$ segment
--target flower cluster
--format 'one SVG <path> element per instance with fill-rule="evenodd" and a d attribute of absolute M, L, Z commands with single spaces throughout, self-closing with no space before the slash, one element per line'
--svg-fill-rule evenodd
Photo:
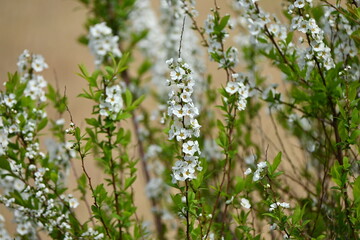
<path fill-rule="evenodd" d="M 223 42 L 229 35 L 225 29 L 222 29 L 219 33 L 217 29 L 219 24 L 217 18 L 219 16 L 209 15 L 208 16 L 205 22 L 205 33 L 207 33 L 209 37 L 208 42 L 209 46 L 208 47 L 208 51 L 210 55 L 211 60 L 218 62 L 220 68 L 224 68 L 235 67 L 239 62 L 238 51 L 236 47 L 231 47 L 224 52 Z"/>
<path fill-rule="evenodd" d="M 6 93 L 0 93 L 1 104 L 0 109 L 1 113 L 0 122 L 0 155 L 13 156 L 8 158 L 9 168 L 0 169 L 0 185 L 1 189 L 0 202 L 13 211 L 14 221 L 17 225 L 16 230 L 17 235 L 27 239 L 37 239 L 37 228 L 46 229 L 49 233 L 54 230 L 67 232 L 70 227 L 69 218 L 69 208 L 75 208 L 78 204 L 77 200 L 70 195 L 56 198 L 49 184 L 49 176 L 44 177 L 48 169 L 41 164 L 55 164 L 57 173 L 52 175 L 60 176 L 61 166 L 58 166 L 58 162 L 66 166 L 74 154 L 64 142 L 57 149 L 46 154 L 40 151 L 40 144 L 37 136 L 40 130 L 45 127 L 48 120 L 44 104 L 46 100 L 44 88 L 47 84 L 41 75 L 36 74 L 48 67 L 41 55 L 31 54 L 26 50 L 20 55 L 18 63 L 20 81 L 16 80 L 17 76 L 5 83 Z M 17 145 L 15 152 L 8 148 L 9 144 Z M 22 93 L 13 91 L 13 89 L 23 89 Z M 15 201 L 14 195 L 15 196 L 23 201 Z M 47 219 L 47 223 L 42 225 L 43 219 Z M 64 235 L 70 237 L 69 232 Z M 62 125 L 62 121 L 56 121 Z"/>
<path fill-rule="evenodd" d="M 182 147 L 183 159 L 176 162 L 173 168 L 173 181 L 182 181 L 196 179 L 195 171 L 202 171 L 199 160 L 199 155 L 201 154 L 198 141 L 193 139 L 200 136 L 200 125 L 195 117 L 199 114 L 197 108 L 194 104 L 191 97 L 195 83 L 192 77 L 192 71 L 189 65 L 180 58 L 175 61 L 171 59 L 166 62 L 171 70 L 170 77 L 172 78 L 168 81 L 168 85 L 172 87 L 172 89 L 169 95 L 168 108 L 168 116 L 173 117 L 173 123 L 169 131 L 169 138 L 170 140 L 175 138 L 177 141 L 182 142 Z"/>
<path fill-rule="evenodd" d="M 293 17 L 290 28 L 293 30 L 297 30 L 307 35 L 309 41 L 310 48 L 306 50 L 305 55 L 305 60 L 309 66 L 314 66 L 314 59 L 320 62 L 325 69 L 328 70 L 335 67 L 334 61 L 331 55 L 331 49 L 325 44 L 324 39 L 324 32 L 318 25 L 315 20 L 316 19 L 311 18 L 307 15 L 303 16 L 301 15 L 297 15 Z M 289 12 L 292 13 L 294 8 L 300 9 L 304 7 L 305 1 L 303 1 L 297 0 L 294 4 L 289 6 Z M 310 0 L 306 2 L 312 2 Z"/>
<path fill-rule="evenodd" d="M 47 83 L 41 75 L 35 74 L 48 67 L 41 55 L 31 54 L 26 50 L 20 55 L 18 63 L 20 76 L 20 83 L 19 83 L 24 90 L 17 97 L 13 92 L 0 93 L 0 103 L 4 111 L 3 117 L 0 117 L 0 156 L 5 154 L 9 143 L 10 138 L 17 134 L 21 134 L 24 142 L 26 142 L 28 151 L 26 156 L 33 156 L 38 154 L 36 145 L 37 143 L 32 144 L 33 139 L 38 127 L 39 123 L 44 120 L 47 116 L 46 112 L 41 108 L 37 108 L 33 107 L 29 108 L 19 107 L 18 99 L 22 97 L 27 98 L 36 105 L 46 101 L 45 91 L 42 89 L 47 86 Z M 6 81 L 5 86 L 9 83 Z"/>
<path fill-rule="evenodd" d="M 26 89 L 24 91 L 24 95 L 29 97 L 33 100 L 38 100 L 45 103 L 46 99 L 45 93 L 43 89 L 47 86 L 47 82 L 44 80 L 43 76 L 38 74 L 48 67 L 42 55 L 34 54 L 30 54 L 29 50 L 25 50 L 20 56 L 17 64 L 19 71 L 21 75 L 21 81 L 27 83 Z"/>
<path fill-rule="evenodd" d="M 34 165 L 29 165 L 28 169 L 34 176 L 34 187 L 27 183 L 25 186 L 25 181 L 23 177 L 24 171 L 17 164 L 12 163 L 12 172 L 18 175 L 21 179 L 17 180 L 24 181 L 14 189 L 19 192 L 24 200 L 24 201 L 28 201 L 31 207 L 25 207 L 17 204 L 11 195 L 0 195 L 0 201 L 9 208 L 14 210 L 14 218 L 17 225 L 17 233 L 22 236 L 27 236 L 31 239 L 36 239 L 36 228 L 38 227 L 46 229 L 50 233 L 55 230 L 64 232 L 65 236 L 65 239 L 72 239 L 70 233 L 68 233 L 68 228 L 70 230 L 69 211 L 59 211 L 59 208 L 65 208 L 64 204 L 71 208 L 76 208 L 79 204 L 75 198 L 72 195 L 62 196 L 58 199 L 52 198 L 53 194 L 49 194 L 51 190 L 47 187 L 48 185 L 45 181 L 44 177 L 50 169 L 42 168 L 38 168 Z M 43 225 L 41 219 L 47 219 L 48 224 Z"/>
<path fill-rule="evenodd" d="M 162 178 L 158 177 L 154 178 L 151 178 L 149 182 L 147 184 L 145 189 L 146 195 L 148 198 L 152 198 L 156 199 L 157 198 L 167 190 L 166 186 Z"/>
<path fill-rule="evenodd" d="M 330 7 L 324 7 L 324 15 L 320 20 L 323 27 L 324 32 L 328 39 L 332 39 L 334 43 L 334 59 L 336 63 L 343 62 L 348 62 L 348 59 L 355 58 L 358 52 L 354 39 L 351 37 L 353 33 L 359 30 L 360 26 L 357 24 L 354 25 L 350 24 L 349 20 L 341 14 L 335 11 Z M 360 69 L 359 64 L 352 64 L 351 68 L 346 70 L 350 72 L 348 77 L 353 80 L 358 80 L 360 76 Z M 332 33 L 336 32 L 336 34 Z"/>
<path fill-rule="evenodd" d="M 217 145 L 215 140 L 207 138 L 204 140 L 202 155 L 201 156 L 208 160 L 206 161 L 217 160 L 222 159 L 224 155 L 221 151 L 221 148 Z"/>
<path fill-rule="evenodd" d="M 99 240 L 104 239 L 104 235 L 103 233 L 99 233 L 99 232 L 90 227 L 91 228 L 87 228 L 89 229 L 81 235 L 80 239 L 87 239 L 91 238 L 89 239 Z"/>
<path fill-rule="evenodd" d="M 245 85 L 243 81 L 243 77 L 242 79 L 239 74 L 233 74 L 232 76 L 235 81 L 230 81 L 228 82 L 226 88 L 225 86 L 225 91 L 231 95 L 235 95 L 237 96 L 237 100 L 236 105 L 239 111 L 241 111 L 245 109 L 246 108 L 247 100 L 246 100 L 249 95 L 249 90 L 248 86 Z"/>
<path fill-rule="evenodd" d="M 32 70 L 36 72 L 41 72 L 45 69 L 49 67 L 48 66 L 45 62 L 45 60 L 42 55 L 34 54 L 29 54 L 31 53 L 27 50 L 23 50 L 25 51 L 19 56 L 19 59 L 17 65 L 20 73 L 22 73 L 29 72 L 27 73 L 31 74 Z M 32 69 L 31 71 L 29 70 Z"/>
<path fill-rule="evenodd" d="M 89 34 L 89 47 L 92 53 L 95 57 L 95 63 L 97 66 L 101 65 L 104 60 L 105 56 L 110 53 L 117 57 L 121 57 L 122 54 L 118 46 L 119 37 L 115 35 L 116 36 L 113 35 L 112 30 L 112 29 L 107 26 L 105 22 L 103 22 L 90 27 Z"/>
<path fill-rule="evenodd" d="M 257 168 L 254 173 L 253 177 L 253 181 L 255 182 L 261 179 L 264 176 L 261 176 L 261 174 L 267 166 L 266 162 L 261 162 L 257 164 Z M 249 168 L 243 173 L 246 175 L 248 175 L 252 173 L 252 169 L 250 168 Z"/>
<path fill-rule="evenodd" d="M 52 139 L 49 139 L 44 141 L 49 155 L 49 161 L 64 167 L 64 169 L 68 169 L 70 161 L 71 158 L 75 158 L 76 156 L 74 149 L 72 149 L 73 143 L 69 142 L 58 142 Z"/>
<path fill-rule="evenodd" d="M 264 29 L 266 24 L 270 23 L 270 15 L 267 13 L 263 11 L 259 7 L 255 5 L 257 1 L 249 0 L 236 0 L 235 3 L 235 7 L 242 10 L 244 13 L 244 17 L 247 24 L 247 26 L 249 33 L 253 36 L 262 36 L 258 34 L 264 33 L 263 32 L 263 28 Z M 274 26 L 274 30 L 275 28 L 279 28 Z M 280 33 L 280 28 L 279 31 Z"/>
<path fill-rule="evenodd" d="M 116 118 L 118 114 L 123 108 L 123 100 L 121 95 L 123 91 L 122 92 L 122 87 L 118 84 L 115 85 L 106 87 L 106 96 L 103 96 L 100 103 L 100 115 L 104 116 L 108 116 L 114 119 Z"/>
<path fill-rule="evenodd" d="M 275 210 L 275 209 L 279 207 L 285 208 L 289 209 L 287 208 L 290 208 L 290 204 L 285 202 L 278 202 L 270 204 L 270 205 L 269 211 L 271 212 Z"/>

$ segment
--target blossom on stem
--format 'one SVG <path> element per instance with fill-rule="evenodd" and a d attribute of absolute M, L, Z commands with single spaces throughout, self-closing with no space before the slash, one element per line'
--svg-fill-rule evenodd
<path fill-rule="evenodd" d="M 191 180 L 196 178 L 196 172 L 202 170 L 202 167 L 200 166 L 199 157 L 201 153 L 198 142 L 196 139 L 200 134 L 200 125 L 195 117 L 200 113 L 194 104 L 191 97 L 193 92 L 193 87 L 195 83 L 192 77 L 192 71 L 189 65 L 180 58 L 176 60 L 171 59 L 166 61 L 171 71 L 170 74 L 170 80 L 167 80 L 168 84 L 172 89 L 169 94 L 168 107 L 168 115 L 172 118 L 173 122 L 170 128 L 169 135 L 170 140 L 175 138 L 177 141 L 182 142 L 182 148 L 183 159 L 176 162 L 172 169 L 173 182 L 180 181 Z"/>
<path fill-rule="evenodd" d="M 92 53 L 95 57 L 95 63 L 97 66 L 101 65 L 104 60 L 104 57 L 110 53 L 114 55 L 115 57 L 119 57 L 123 56 L 118 46 L 119 37 L 115 35 L 115 36 L 113 35 L 112 30 L 112 29 L 107 26 L 105 22 L 103 22 L 90 27 L 88 38 L 89 38 L 89 47 Z"/>

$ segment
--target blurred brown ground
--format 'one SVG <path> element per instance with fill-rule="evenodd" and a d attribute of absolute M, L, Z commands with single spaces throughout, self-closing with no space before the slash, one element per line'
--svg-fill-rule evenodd
<path fill-rule="evenodd" d="M 76 75 L 78 71 L 77 64 L 85 64 L 89 70 L 93 70 L 93 57 L 87 48 L 77 42 L 77 38 L 85 31 L 83 27 L 86 17 L 86 10 L 76 0 L 0 0 L 0 28 L 1 32 L 0 45 L 0 85 L 7 80 L 7 72 L 15 72 L 17 68 L 16 64 L 18 56 L 24 49 L 28 49 L 32 52 L 44 55 L 49 67 L 44 73 L 45 79 L 54 85 L 58 84 L 60 90 L 63 91 L 66 85 L 66 92 L 69 99 L 69 107 L 76 123 L 81 126 L 84 122 L 84 117 L 89 115 L 91 109 L 87 101 L 75 97 L 86 87 L 85 81 Z M 144 196 L 144 181 L 141 168 L 138 172 L 139 177 L 136 183 L 135 190 L 139 217 L 144 219 L 151 220 L 150 205 Z M 198 7 L 200 14 L 200 25 L 206 16 L 213 4 L 211 0 L 198 0 Z M 261 1 L 261 6 L 272 12 L 280 12 L 280 0 Z M 225 75 L 213 67 L 208 67 L 214 75 L 214 79 L 219 83 L 224 83 Z M 99 182 L 102 177 L 93 167 L 89 167 L 91 176 L 95 182 Z M 83 203 L 76 212 L 84 221 L 88 216 Z M 264 74 L 273 79 L 279 78 L 279 74 L 266 67 Z M 267 120 L 263 120 L 262 125 L 266 126 L 268 136 L 274 136 L 274 130 L 267 126 L 271 123 Z M 229 8 L 223 7 L 221 13 L 231 13 Z M 74 175 L 71 173 L 69 183 L 75 183 Z M 226 6 L 225 1 L 218 0 L 219 5 Z M 0 214 L 5 214 L 4 208 L 0 207 Z M 277 149 L 270 149 L 270 153 L 275 153 Z M 74 188 L 75 184 L 70 184 L 70 189 Z M 80 166 L 79 162 L 75 162 L 76 167 Z M 12 226 L 11 222 L 7 222 L 7 226 Z"/>

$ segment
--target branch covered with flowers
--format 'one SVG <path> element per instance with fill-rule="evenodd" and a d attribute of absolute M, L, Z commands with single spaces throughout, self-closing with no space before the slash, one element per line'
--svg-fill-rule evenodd
<path fill-rule="evenodd" d="M 67 92 L 52 86 L 40 73 L 50 67 L 43 56 L 26 50 L 19 57 L 17 72 L 9 75 L 0 93 L 0 202 L 7 210 L 0 217 L 0 239 L 42 239 L 45 234 L 52 239 L 193 239 L 360 239 L 359 125 L 360 121 L 360 54 L 360 4 L 359 0 L 333 1 L 290 0 L 278 3 L 284 14 L 280 17 L 263 10 L 264 0 L 232 0 L 229 14 L 225 14 L 226 2 L 214 1 L 204 3 L 208 14 L 204 23 L 199 21 L 196 0 L 162 1 L 157 7 L 148 0 L 78 0 L 89 12 L 85 26 L 88 33 L 79 38 L 79 42 L 86 45 L 94 57 L 94 71 L 90 73 L 84 65 L 79 65 L 79 76 L 87 82 L 87 88 L 77 97 L 86 98 L 91 107 L 88 117 L 79 120 L 69 106 Z M 148 214 L 139 209 L 140 199 L 149 203 Z M 14 229 L 6 229 L 6 221 L 13 221 Z M 56 116 L 46 113 L 50 108 L 56 110 Z M 77 183 L 68 183 L 72 173 Z M 266 72 L 270 64 L 274 74 Z M 80 213 L 79 206 L 86 210 Z"/>

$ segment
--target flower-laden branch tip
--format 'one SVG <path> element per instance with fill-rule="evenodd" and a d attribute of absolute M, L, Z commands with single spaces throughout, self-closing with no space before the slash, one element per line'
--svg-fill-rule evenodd
<path fill-rule="evenodd" d="M 103 63 L 105 56 L 111 53 L 116 57 L 121 57 L 122 55 L 118 45 L 119 40 L 119 36 L 113 36 L 112 29 L 107 26 L 105 22 L 103 22 L 90 27 L 88 38 L 89 38 L 89 47 L 92 53 L 95 57 L 95 64 L 99 67 Z"/>
<path fill-rule="evenodd" d="M 200 126 L 196 118 L 199 114 L 198 108 L 194 104 L 192 98 L 193 89 L 195 82 L 191 75 L 192 71 L 189 65 L 179 58 L 175 61 L 172 59 L 166 61 L 166 62 L 171 71 L 170 74 L 170 80 L 167 80 L 168 85 L 172 88 L 169 94 L 168 109 L 168 116 L 172 118 L 173 122 L 169 132 L 169 140 L 176 139 L 176 141 L 182 142 L 182 160 L 178 160 L 172 168 L 173 172 L 172 174 L 173 182 L 191 180 L 196 178 L 196 172 L 202 170 L 199 160 L 199 157 L 201 153 L 197 139 L 200 135 Z"/>

